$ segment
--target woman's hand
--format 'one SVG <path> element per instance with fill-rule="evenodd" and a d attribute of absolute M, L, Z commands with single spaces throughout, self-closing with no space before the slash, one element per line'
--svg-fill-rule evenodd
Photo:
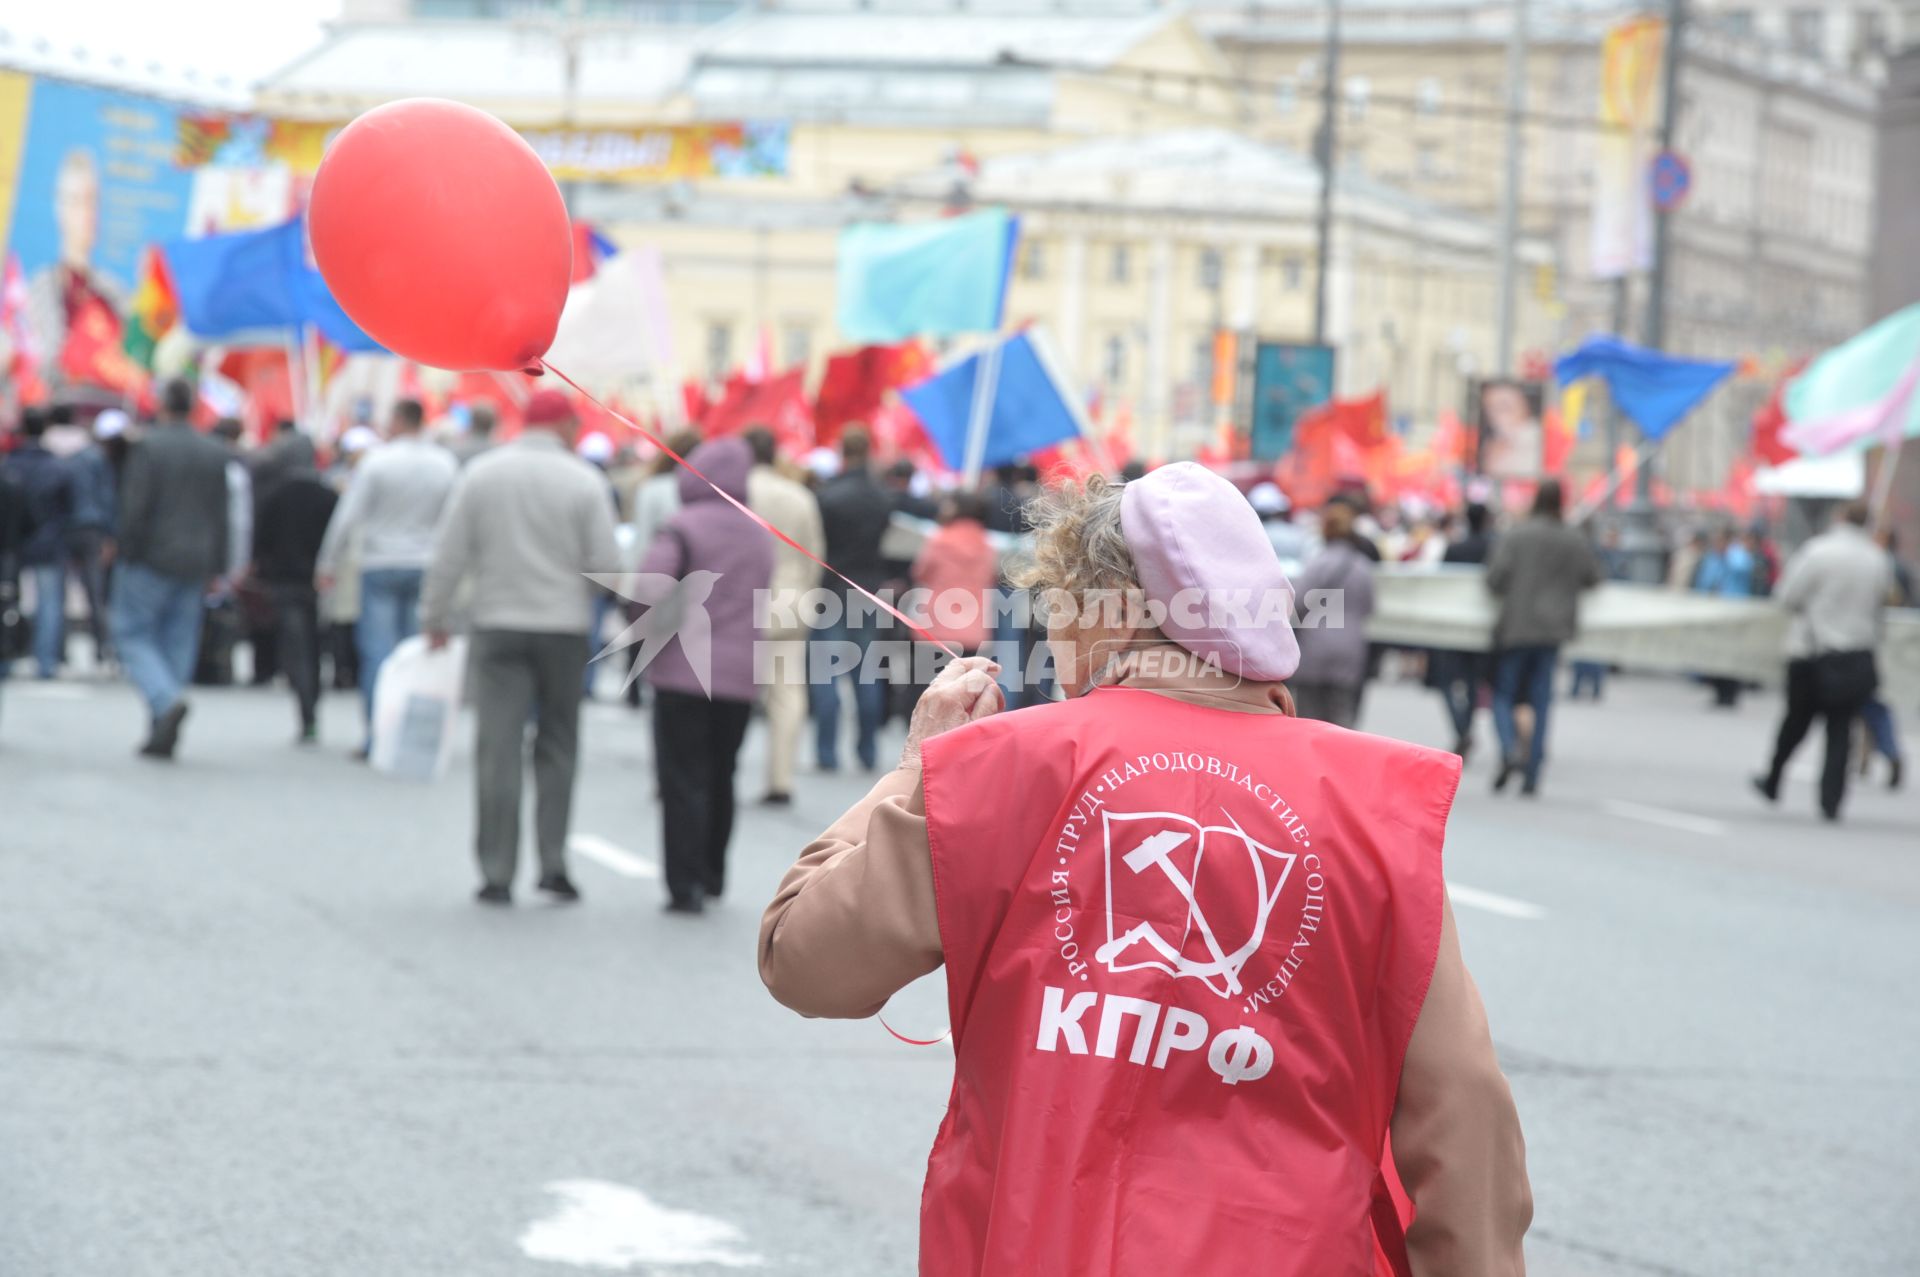
<path fill-rule="evenodd" d="M 921 745 L 927 739 L 997 712 L 1002 708 L 1003 696 L 995 677 L 1000 669 L 997 663 L 984 657 L 962 657 L 950 663 L 925 690 L 914 710 L 900 764 L 903 769 L 918 770 L 921 766 Z"/>

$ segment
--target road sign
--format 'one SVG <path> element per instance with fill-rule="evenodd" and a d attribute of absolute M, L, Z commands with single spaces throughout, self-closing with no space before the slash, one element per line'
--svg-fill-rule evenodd
<path fill-rule="evenodd" d="M 1685 202 L 1691 191 L 1692 175 L 1690 163 L 1685 157 L 1674 151 L 1663 151 L 1654 158 L 1651 168 L 1651 188 L 1654 206 L 1663 213 L 1673 213 Z"/>

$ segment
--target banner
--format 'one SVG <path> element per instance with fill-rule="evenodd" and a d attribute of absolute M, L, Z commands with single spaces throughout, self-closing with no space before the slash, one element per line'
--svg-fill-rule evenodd
<path fill-rule="evenodd" d="M 4 256 L 10 238 L 9 231 L 20 167 L 24 155 L 25 134 L 33 81 L 31 76 L 17 72 L 0 70 L 0 256 Z"/>
<path fill-rule="evenodd" d="M 558 180 L 661 182 L 715 178 L 785 177 L 788 172 L 789 126 L 782 122 L 734 122 L 662 126 L 637 129 L 521 129 L 521 134 Z"/>
<path fill-rule="evenodd" d="M 1254 384 L 1250 438 L 1251 457 L 1258 460 L 1278 460 L 1293 446 L 1294 431 L 1299 421 L 1307 412 L 1333 401 L 1335 354 L 1331 346 L 1269 342 L 1258 343 L 1254 360 Z"/>
<path fill-rule="evenodd" d="M 1650 130 L 1659 96 L 1659 83 L 1665 44 L 1665 23 L 1658 18 L 1637 16 L 1610 29 L 1602 45 L 1599 114 L 1605 126 L 1596 143 L 1590 274 L 1597 279 L 1612 279 L 1651 267 L 1653 214 L 1650 180 L 1654 150 Z"/>
<path fill-rule="evenodd" d="M 1638 584 L 1607 582 L 1581 599 L 1579 636 L 1563 650 L 1570 660 L 1592 660 L 1642 672 L 1723 676 L 1774 685 L 1783 680 L 1788 613 L 1768 600 L 1727 598 Z M 1375 567 L 1375 609 L 1368 622 L 1368 637 L 1373 642 L 1472 651 L 1490 650 L 1495 608 L 1479 567 L 1417 567 L 1387 564 Z M 1883 699 L 1903 705 L 1920 696 L 1920 609 L 1889 610 L 1879 655 Z"/>
<path fill-rule="evenodd" d="M 204 167 L 243 168 L 283 167 L 297 174 L 310 175 L 317 169 L 327 141 L 343 124 L 217 113 L 181 114 L 177 121 L 173 163 L 187 169 Z"/>

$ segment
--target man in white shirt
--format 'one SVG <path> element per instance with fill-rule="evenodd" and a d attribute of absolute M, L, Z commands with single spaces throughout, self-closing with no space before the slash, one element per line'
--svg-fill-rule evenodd
<path fill-rule="evenodd" d="M 1892 559 L 1868 536 L 1869 511 L 1865 502 L 1852 500 L 1841 507 L 1830 530 L 1803 545 L 1786 564 L 1775 598 L 1792 613 L 1788 636 L 1787 705 L 1768 772 L 1752 781 L 1757 791 L 1769 802 L 1777 801 L 1784 769 L 1818 715 L 1825 718 L 1826 746 L 1820 789 L 1821 810 L 1828 821 L 1837 821 L 1844 796 L 1851 724 L 1878 689 L 1874 653 L 1882 632 L 1883 612 L 1895 580 Z"/>
<path fill-rule="evenodd" d="M 366 458 L 358 467 L 328 526 L 316 566 L 316 585 L 323 593 L 331 587 L 340 558 L 356 532 L 359 536 L 361 607 L 355 634 L 360 657 L 361 688 L 370 737 L 359 753 L 365 758 L 371 750 L 372 697 L 381 665 L 402 640 L 417 633 L 422 580 L 432 553 L 435 532 L 460 469 L 452 454 L 421 436 L 425 413 L 419 401 L 403 398 L 394 407 L 388 442 Z"/>

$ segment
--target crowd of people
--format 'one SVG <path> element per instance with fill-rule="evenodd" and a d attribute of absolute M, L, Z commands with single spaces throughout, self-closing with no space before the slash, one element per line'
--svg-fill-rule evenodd
<path fill-rule="evenodd" d="M 840 770 L 847 735 L 855 765 L 876 772 L 883 724 L 907 717 L 932 673 L 922 659 L 876 658 L 876 644 L 991 656 L 1008 705 L 1039 704 L 1058 695 L 1044 628 L 1009 575 L 1043 485 L 1031 466 L 1001 466 L 976 490 L 937 491 L 908 461 L 879 466 L 862 428 L 804 457 L 784 456 L 765 427 L 715 441 L 684 432 L 666 441 L 692 468 L 581 432 L 571 401 L 551 390 L 530 397 L 519 434 L 502 443 L 489 407 L 431 426 L 419 401 L 400 399 L 382 430 L 355 425 L 325 455 L 290 421 L 250 448 L 232 419 L 196 430 L 193 387 L 174 381 L 148 425 L 109 410 L 82 422 L 68 408 L 28 409 L 0 471 L 0 599 L 9 651 L 49 679 L 66 663 L 70 597 L 83 607 L 96 666 L 122 671 L 147 708 L 141 755 L 168 760 L 181 746 L 192 684 L 231 681 L 244 644 L 251 681 L 291 689 L 299 745 L 318 745 L 325 689 L 356 689 L 361 707 L 357 757 L 371 756 L 376 686 L 394 651 L 417 634 L 430 650 L 467 635 L 466 697 L 476 710 L 476 850 L 483 902 L 510 903 L 518 858 L 521 776 L 531 755 L 539 889 L 557 900 L 578 899 L 565 858 L 582 700 L 608 689 L 653 715 L 669 908 L 695 914 L 724 892 L 740 748 L 759 706 L 768 741 L 759 802 L 790 804 L 806 743 L 819 772 Z M 1299 662 L 1287 684 L 1298 715 L 1354 728 L 1386 654 L 1368 635 L 1380 563 L 1478 566 L 1497 614 L 1488 651 L 1435 649 L 1403 654 L 1442 700 L 1455 755 L 1473 752 L 1477 712 L 1489 708 L 1497 744 L 1494 791 L 1540 792 L 1563 649 L 1578 636 L 1581 596 L 1628 571 L 1616 528 L 1569 525 L 1560 484 L 1546 480 L 1525 517 L 1503 520 L 1478 501 L 1449 516 L 1376 505 L 1356 489 L 1303 513 L 1270 481 L 1243 493 L 1296 596 L 1337 598 L 1338 613 L 1298 628 Z M 1775 596 L 1795 614 L 1786 718 L 1762 793 L 1774 799 L 1785 760 L 1816 718 L 1830 730 L 1821 807 L 1836 818 L 1857 723 L 1897 786 L 1903 765 L 1891 707 L 1871 689 L 1816 675 L 1838 651 L 1870 648 L 1881 605 L 1913 602 L 1911 574 L 1850 515 L 1784 565 L 1765 529 L 1725 527 L 1679 535 L 1666 576 L 1671 587 L 1734 599 Z M 913 591 L 979 605 L 927 608 L 913 625 L 868 602 Z M 1576 659 L 1566 696 L 1601 698 L 1606 666 Z M 823 614 L 764 602 L 827 594 Z M 1715 703 L 1736 704 L 1742 683 L 1712 677 Z M 1848 575 L 1882 585 L 1832 594 Z M 736 503 L 785 535 L 775 540 Z"/>

